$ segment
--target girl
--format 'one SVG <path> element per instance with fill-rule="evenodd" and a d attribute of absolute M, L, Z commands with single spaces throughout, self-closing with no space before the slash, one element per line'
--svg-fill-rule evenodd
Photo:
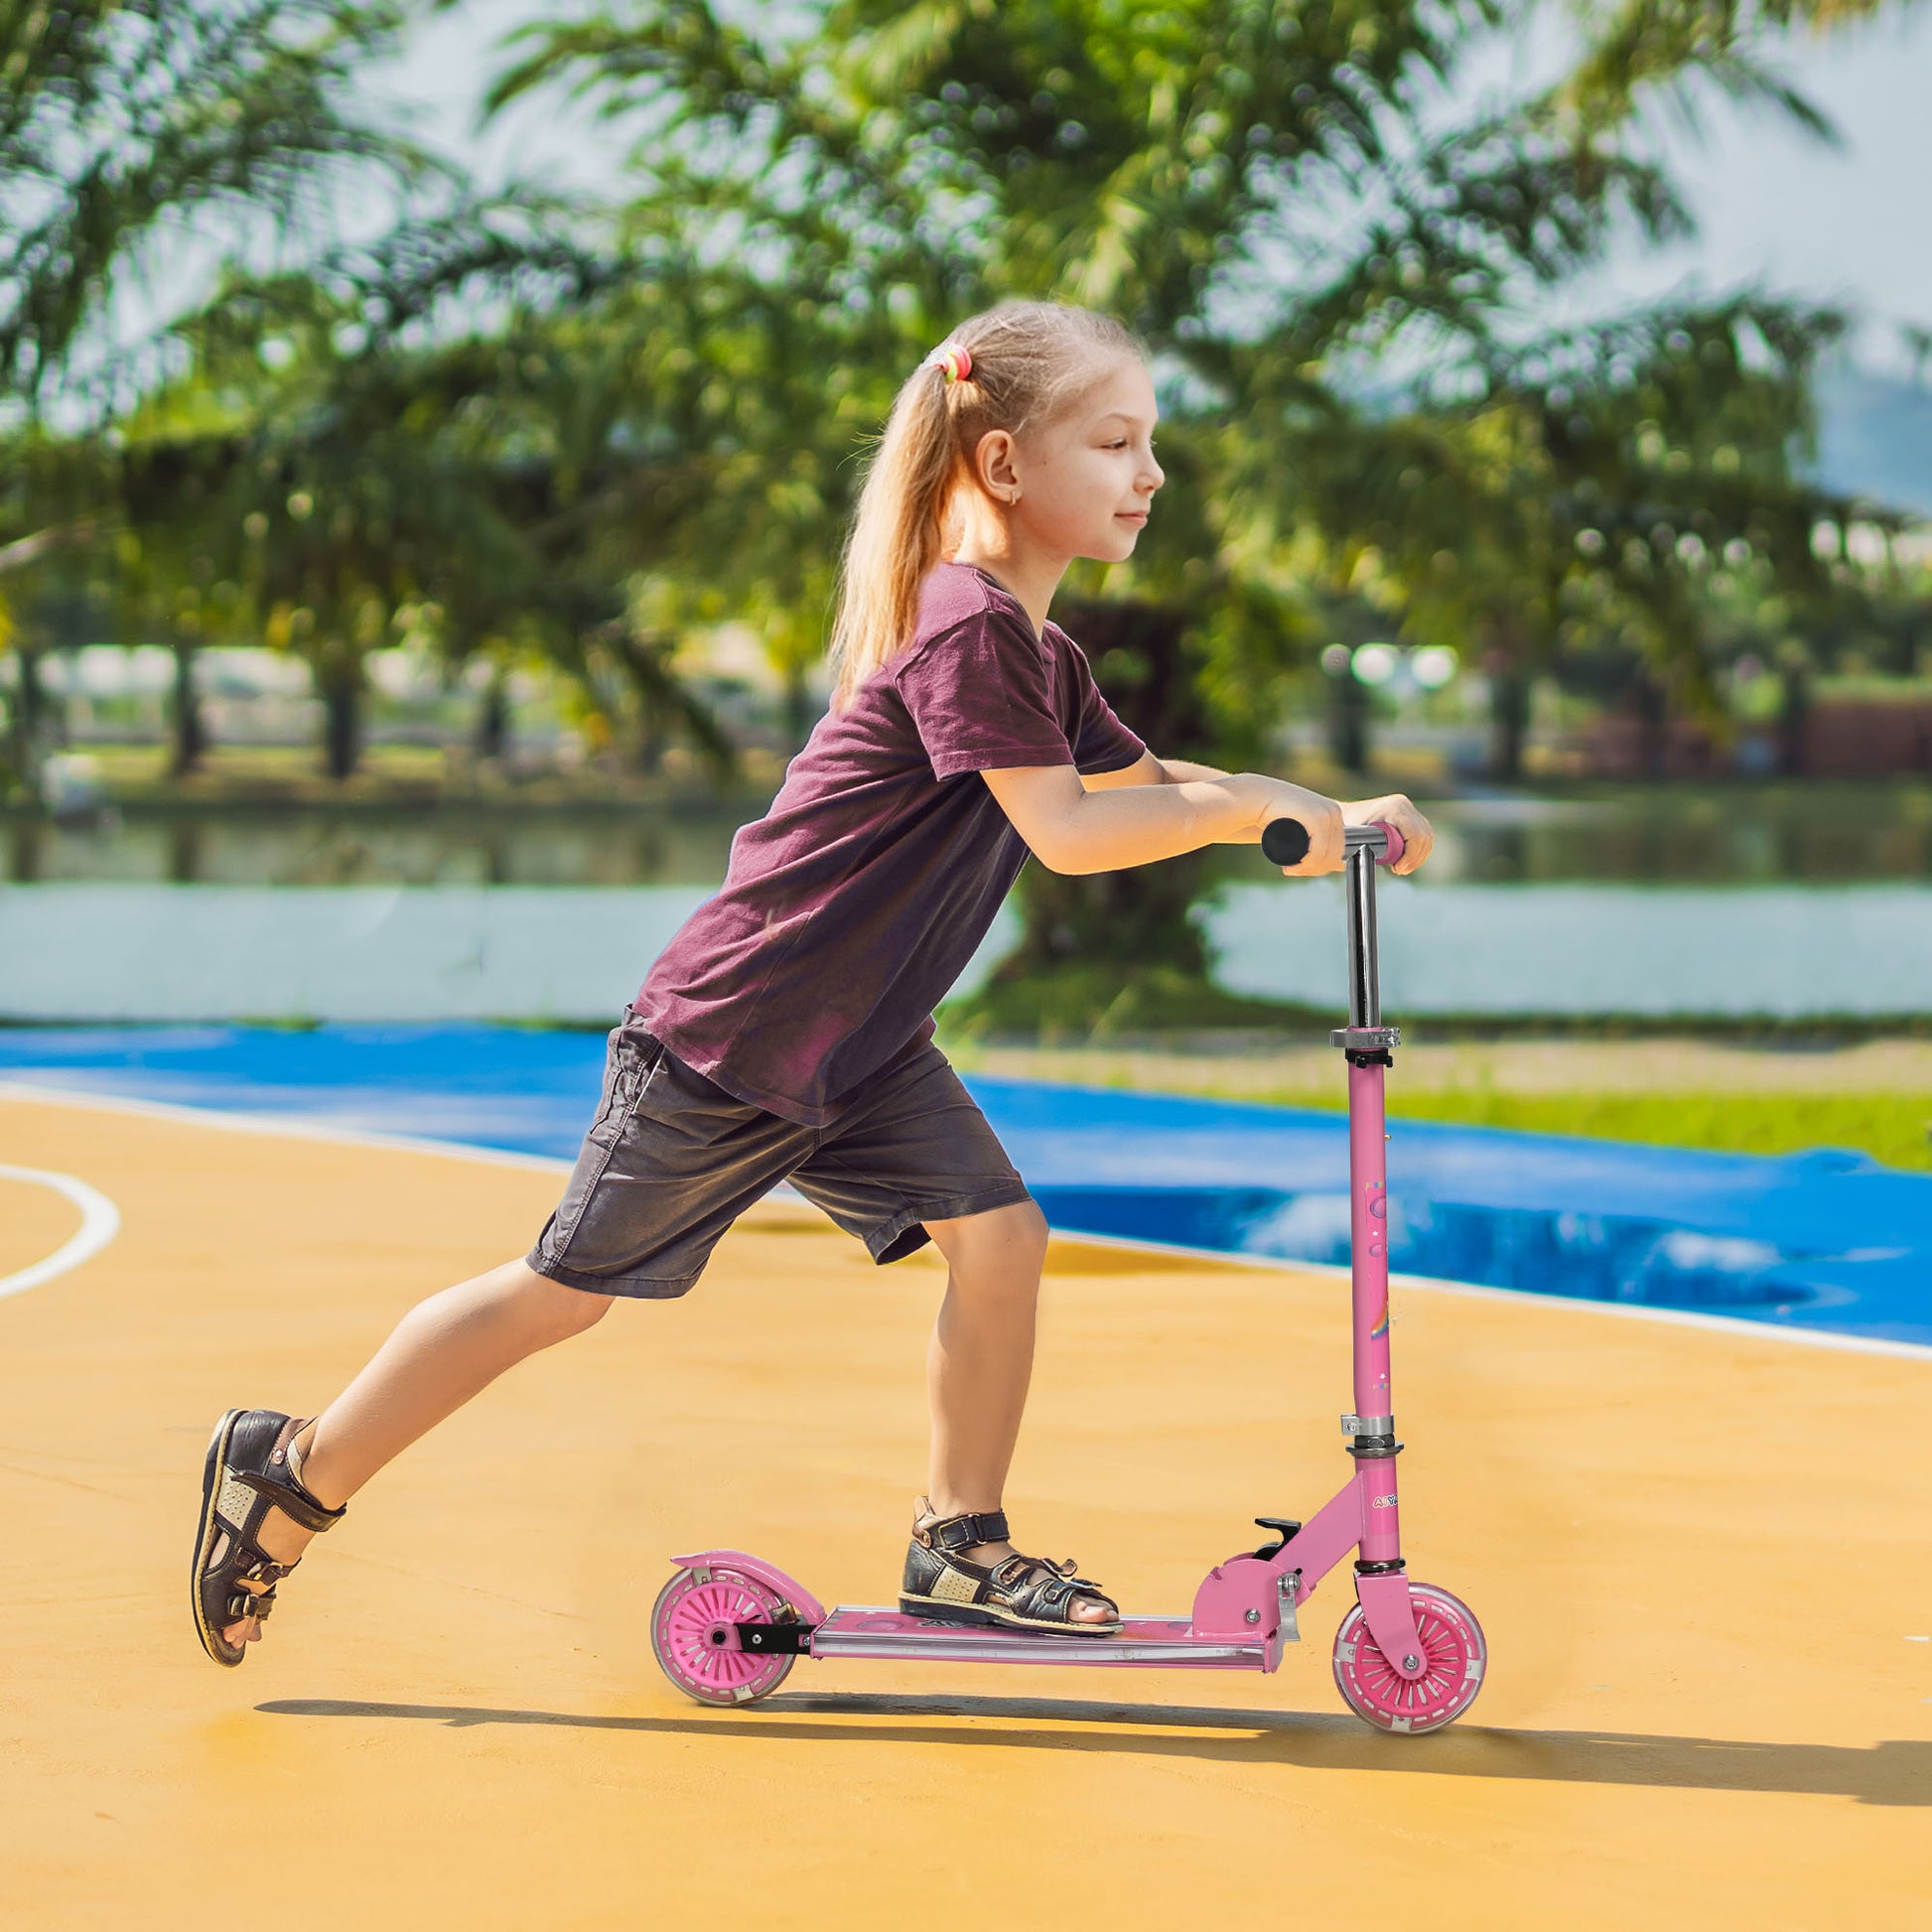
<path fill-rule="evenodd" d="M 1030 1379 L 1046 1224 L 988 1125 L 932 1039 L 931 1013 L 981 940 L 1028 855 L 1064 874 L 1140 865 L 1218 842 L 1253 844 L 1273 817 L 1298 817 L 1312 838 L 1298 875 L 1339 870 L 1344 824 L 1389 819 L 1404 835 L 1406 872 L 1428 857 L 1431 828 L 1401 796 L 1342 805 L 1283 780 L 1159 759 L 1113 715 L 1078 647 L 1046 618 L 1057 584 L 1073 559 L 1127 560 L 1165 477 L 1154 455 L 1155 390 L 1137 344 L 1115 321 L 1071 307 L 1014 303 L 973 318 L 899 391 L 851 530 L 833 640 L 836 695 L 764 818 L 737 834 L 726 882 L 661 955 L 611 1040 L 601 1103 L 564 1195 L 529 1255 L 433 1297 L 409 1313 L 353 1383 L 313 1421 L 238 1409 L 220 1419 L 208 1451 L 192 1577 L 196 1627 L 215 1661 L 238 1666 L 306 1545 L 387 1461 L 526 1355 L 594 1325 L 618 1299 L 684 1295 L 735 1216 L 786 1178 L 885 1264 L 932 1240 L 950 1271 L 926 1363 L 932 1416 L 928 1497 L 918 1499 L 899 1600 L 909 1614 L 1071 1634 L 1118 1629 L 1118 1608 L 1093 1583 L 1014 1550 L 1001 1502 Z"/>

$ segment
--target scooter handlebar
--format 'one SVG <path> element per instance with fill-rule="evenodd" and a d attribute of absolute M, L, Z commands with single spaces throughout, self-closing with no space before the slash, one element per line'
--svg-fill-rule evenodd
<path fill-rule="evenodd" d="M 1300 821 L 1288 816 L 1271 820 L 1264 828 L 1261 843 L 1262 855 L 1278 868 L 1296 865 L 1306 858 L 1311 843 L 1308 828 Z M 1344 827 L 1344 851 L 1368 850 L 1377 864 L 1391 866 L 1399 861 L 1405 848 L 1401 833 L 1393 826 L 1381 821 L 1370 825 Z"/>

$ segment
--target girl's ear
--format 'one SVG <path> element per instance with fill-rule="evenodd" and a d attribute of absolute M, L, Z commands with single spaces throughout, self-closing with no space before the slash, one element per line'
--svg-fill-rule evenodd
<path fill-rule="evenodd" d="M 976 482 L 987 494 L 1000 501 L 1010 500 L 1017 490 L 1020 482 L 1016 465 L 1015 438 L 1008 430 L 991 430 L 981 437 L 974 454 L 973 469 Z"/>

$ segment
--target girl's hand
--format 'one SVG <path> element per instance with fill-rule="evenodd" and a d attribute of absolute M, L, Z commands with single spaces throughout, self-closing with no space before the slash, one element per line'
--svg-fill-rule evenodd
<path fill-rule="evenodd" d="M 1391 824 L 1402 837 L 1404 847 L 1403 857 L 1392 869 L 1398 875 L 1410 875 L 1426 862 L 1433 848 L 1434 836 L 1430 823 L 1405 795 L 1394 794 L 1374 799 L 1342 802 L 1339 815 L 1344 825 L 1357 826 L 1379 823 Z"/>
<path fill-rule="evenodd" d="M 1267 824 L 1284 816 L 1299 821 L 1309 833 L 1310 849 L 1299 863 L 1281 869 L 1287 877 L 1310 877 L 1341 871 L 1345 861 L 1343 830 L 1345 822 L 1343 808 L 1335 801 L 1307 788 L 1261 774 L 1243 774 L 1231 782 L 1244 788 L 1255 799 L 1256 811 L 1248 836 L 1258 841 Z"/>

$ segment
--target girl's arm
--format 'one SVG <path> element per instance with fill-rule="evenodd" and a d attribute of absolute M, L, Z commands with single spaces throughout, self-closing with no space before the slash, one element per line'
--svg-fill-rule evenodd
<path fill-rule="evenodd" d="M 1054 873 L 1081 874 L 1121 869 L 1178 855 L 1217 843 L 1258 843 L 1264 824 L 1281 815 L 1299 818 L 1311 833 L 1310 853 L 1290 874 L 1311 875 L 1339 870 L 1343 854 L 1341 807 L 1333 800 L 1300 786 L 1255 773 L 1165 781 L 1144 779 L 1089 791 L 1073 764 L 987 770 L 980 774 L 1035 857 Z"/>
<path fill-rule="evenodd" d="M 1079 791 L 1070 793 L 1064 781 L 1072 767 L 1022 768 L 982 774 L 1039 861 L 1053 871 L 1074 873 L 1110 870 L 1175 855 L 1211 843 L 1256 843 L 1268 818 L 1286 815 L 1300 818 L 1311 831 L 1311 853 L 1288 873 L 1298 877 L 1340 869 L 1340 832 L 1335 830 L 1332 860 L 1318 834 L 1318 820 L 1334 812 L 1340 825 L 1392 822 L 1403 836 L 1405 850 L 1396 872 L 1410 874 L 1426 861 L 1433 846 L 1433 827 L 1404 794 L 1338 803 L 1304 788 L 1257 774 L 1231 774 L 1182 760 L 1157 759 L 1150 753 L 1121 770 L 1099 774 L 1072 774 Z M 1127 792 L 1156 792 L 1159 787 L 1186 795 L 1190 806 L 1184 813 L 1156 804 L 1151 811 L 1121 811 L 1114 801 Z M 1259 819 L 1188 837 L 1225 811 L 1237 815 L 1258 797 L 1264 799 Z M 1158 838 L 1161 849 L 1141 849 L 1144 838 Z M 1075 802 L 1101 807 L 1096 815 Z M 1103 856 L 1116 848 L 1130 856 Z M 1035 830 L 1021 821 L 1026 812 Z"/>
<path fill-rule="evenodd" d="M 1222 780 L 1231 775 L 1219 769 L 1173 759 L 1162 759 L 1146 752 L 1134 764 L 1112 771 L 1099 774 L 1082 774 L 1081 779 L 1084 788 L 1090 791 L 1120 788 L 1124 786 Z"/>

